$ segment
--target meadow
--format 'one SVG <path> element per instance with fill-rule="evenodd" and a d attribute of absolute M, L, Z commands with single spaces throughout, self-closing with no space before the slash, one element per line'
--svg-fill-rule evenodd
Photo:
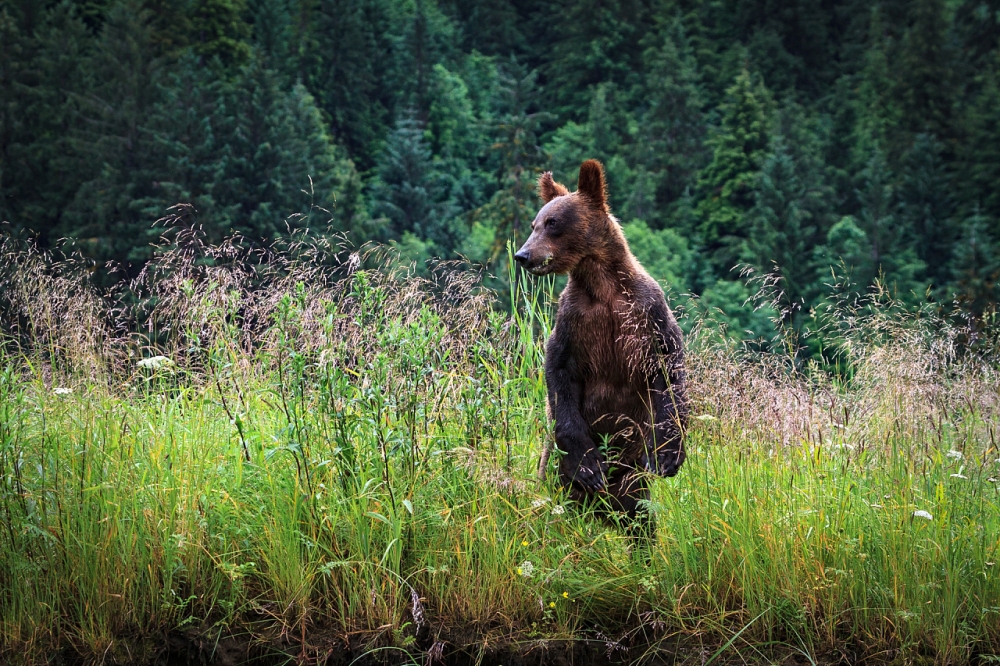
<path fill-rule="evenodd" d="M 539 459 L 552 440 L 544 402 L 543 349 L 558 285 L 515 275 L 501 307 L 479 272 L 457 264 L 438 264 L 425 279 L 393 266 L 380 248 L 352 250 L 323 239 L 296 237 L 280 248 L 248 251 L 233 243 L 207 247 L 190 234 L 161 251 L 138 279 L 109 294 L 89 286 L 87 266 L 4 241 L 0 277 L 3 335 L 0 351 L 0 661 L 7 663 L 161 664 L 180 655 L 210 663 L 236 663 L 253 656 L 269 663 L 508 663 L 511 659 L 541 660 L 570 644 L 589 646 L 595 656 L 634 663 L 806 663 L 985 664 L 1000 661 L 1000 452 L 996 444 L 1000 397 L 1000 365 L 987 330 L 970 345 L 970 331 L 926 311 L 905 312 L 883 293 L 833 300 L 817 319 L 836 346 L 835 367 L 800 361 L 792 333 L 779 331 L 766 349 L 728 342 L 709 321 L 686 322 L 689 372 L 694 401 L 686 464 L 675 478 L 654 480 L 651 506 L 659 529 L 647 548 L 566 499 L 552 470 L 540 479 Z"/>

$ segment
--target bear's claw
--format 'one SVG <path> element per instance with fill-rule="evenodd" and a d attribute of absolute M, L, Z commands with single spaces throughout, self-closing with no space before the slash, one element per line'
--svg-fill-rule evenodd
<path fill-rule="evenodd" d="M 598 492 L 604 489 L 606 485 L 606 476 L 608 469 L 608 464 L 598 456 L 589 453 L 584 455 L 575 471 L 573 480 L 584 489 L 590 492 Z"/>

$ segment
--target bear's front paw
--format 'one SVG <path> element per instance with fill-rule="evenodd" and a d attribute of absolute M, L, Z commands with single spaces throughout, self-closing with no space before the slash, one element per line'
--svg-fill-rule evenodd
<path fill-rule="evenodd" d="M 606 478 L 608 470 L 608 466 L 599 452 L 595 450 L 590 450 L 582 456 L 576 465 L 570 465 L 569 469 L 564 469 L 564 475 L 571 479 L 578 486 L 588 492 L 598 492 L 606 488 Z"/>
<path fill-rule="evenodd" d="M 681 449 L 662 449 L 656 452 L 656 455 L 651 459 L 646 455 L 645 466 L 648 471 L 661 476 L 671 477 L 677 474 L 685 459 L 686 455 L 682 447 Z"/>

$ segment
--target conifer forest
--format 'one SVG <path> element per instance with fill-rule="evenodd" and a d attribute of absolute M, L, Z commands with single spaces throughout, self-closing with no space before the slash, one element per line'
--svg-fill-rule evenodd
<path fill-rule="evenodd" d="M 951 313 L 982 319 L 996 308 L 1000 270 L 1000 3 L 950 0 L 820 1 L 555 0 L 544 4 L 514 0 L 3 0 L 0 20 L 0 219 L 50 249 L 71 239 L 73 248 L 102 266 L 109 261 L 133 277 L 153 254 L 168 207 L 184 202 L 211 242 L 239 233 L 247 243 L 266 243 L 303 225 L 396 246 L 402 258 L 423 270 L 428 259 L 463 258 L 490 266 L 505 263 L 507 239 L 521 242 L 538 206 L 534 183 L 544 169 L 573 186 L 580 161 L 593 156 L 606 164 L 613 209 L 646 268 L 679 296 L 696 296 L 700 308 L 721 310 L 736 337 L 765 332 L 767 316 L 752 304 L 748 271 L 778 279 L 781 315 L 801 329 L 829 293 L 830 281 L 847 280 L 862 294 L 876 282 L 912 305 L 932 302 Z"/>

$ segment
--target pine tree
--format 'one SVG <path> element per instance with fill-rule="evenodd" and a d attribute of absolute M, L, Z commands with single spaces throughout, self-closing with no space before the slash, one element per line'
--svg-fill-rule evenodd
<path fill-rule="evenodd" d="M 996 223 L 975 210 L 965 222 L 963 234 L 955 248 L 955 260 L 952 268 L 953 280 L 947 292 L 965 312 L 980 320 L 985 313 L 996 310 L 997 304 L 1000 300 L 1000 253 L 997 240 L 989 231 L 996 228 Z"/>
<path fill-rule="evenodd" d="M 424 119 L 430 102 L 429 89 L 434 65 L 442 61 L 450 53 L 457 39 L 454 24 L 440 11 L 436 0 L 413 0 L 412 5 L 406 5 L 409 11 L 404 20 L 405 27 L 399 43 L 402 47 L 399 52 L 400 60 L 399 78 L 393 83 L 399 94 L 399 101 L 416 109 Z"/>
<path fill-rule="evenodd" d="M 704 165 L 706 155 L 703 144 L 706 131 L 705 119 L 702 111 L 705 100 L 693 51 L 680 20 L 674 19 L 660 25 L 650 35 L 643 58 L 647 75 L 636 96 L 649 101 L 649 106 L 643 115 L 638 143 L 639 161 L 643 169 L 649 173 L 655 183 L 654 208 L 664 212 L 680 198 L 691 183 L 697 170 Z"/>
<path fill-rule="evenodd" d="M 751 229 L 748 239 L 748 258 L 762 272 L 778 271 L 782 279 L 781 287 L 789 316 L 800 309 L 813 298 L 812 289 L 816 272 L 813 249 L 816 245 L 819 230 L 810 201 L 812 183 L 804 182 L 797 165 L 781 136 L 773 141 L 772 152 L 764 161 L 755 195 L 755 207 L 750 211 Z"/>
<path fill-rule="evenodd" d="M 932 135 L 919 134 L 905 159 L 902 181 L 898 190 L 900 205 L 898 214 L 902 223 L 914 233 L 916 254 L 927 268 L 926 275 L 936 288 L 949 282 L 953 246 L 957 239 L 954 216 L 958 213 L 951 180 L 945 169 L 945 163 L 942 155 L 943 147 Z"/>
<path fill-rule="evenodd" d="M 280 75 L 253 59 L 232 84 L 226 85 L 223 120 L 216 132 L 224 160 L 222 175 L 212 192 L 217 204 L 238 206 L 235 230 L 257 239 L 270 239 L 286 232 L 288 215 L 309 212 L 316 206 L 316 214 L 326 218 L 335 229 L 345 231 L 365 229 L 366 212 L 361 200 L 361 183 L 352 162 L 341 156 L 323 122 L 313 98 L 301 84 L 295 84 L 289 92 L 282 88 Z M 314 220 L 312 224 L 327 225 L 326 219 Z"/>
<path fill-rule="evenodd" d="M 754 204 L 754 191 L 760 166 L 768 143 L 766 111 L 766 89 L 754 85 L 748 71 L 743 70 L 727 93 L 727 100 L 723 107 L 721 125 L 707 142 L 713 151 L 712 161 L 698 174 L 699 205 L 697 209 L 701 236 L 718 277 L 726 276 L 739 258 L 749 230 L 747 215 Z"/>
<path fill-rule="evenodd" d="M 896 139 L 904 144 L 912 135 L 924 132 L 943 138 L 951 138 L 954 132 L 952 111 L 957 94 L 956 70 L 953 66 L 955 58 L 950 49 L 950 23 L 945 0 L 913 0 L 907 14 L 911 21 L 900 42 L 899 55 L 893 67 L 896 82 L 894 93 L 899 102 L 907 136 Z"/>
<path fill-rule="evenodd" d="M 34 43 L 26 33 L 12 8 L 0 4 L 0 220 L 31 224 L 28 219 L 22 219 L 22 208 L 37 198 L 38 194 L 30 191 L 30 183 L 38 169 L 29 161 L 27 148 L 37 131 L 26 123 L 31 117 L 27 112 L 30 100 L 25 90 L 24 81 L 34 49 Z M 29 171 L 34 172 L 30 180 L 25 178 Z M 35 219 L 36 225 L 43 220 Z"/>
<path fill-rule="evenodd" d="M 526 45 L 526 41 L 517 9 L 510 0 L 453 0 L 443 5 L 450 5 L 450 10 L 460 21 L 462 28 L 463 44 L 466 51 L 476 50 L 487 55 L 495 55 L 508 56 L 522 53 Z"/>
<path fill-rule="evenodd" d="M 1000 189 L 997 185 L 1000 181 L 1000 114 L 996 113 L 1000 105 L 1000 81 L 997 76 L 1000 71 L 1000 50 L 993 55 L 993 70 L 987 70 L 981 77 L 980 89 L 970 103 L 966 113 L 967 139 L 960 148 L 960 175 L 957 188 L 965 201 L 977 202 L 983 214 L 992 219 L 1000 219 Z"/>
<path fill-rule="evenodd" d="M 913 230 L 895 212 L 898 206 L 892 174 L 889 170 L 883 153 L 876 145 L 866 166 L 859 176 L 859 186 L 856 193 L 859 205 L 858 225 L 865 234 L 872 267 L 880 273 L 887 286 L 900 298 L 907 299 L 923 292 L 921 279 L 925 266 L 916 254 Z"/>
<path fill-rule="evenodd" d="M 293 79 L 297 73 L 293 47 L 295 36 L 292 29 L 292 8 L 289 0 L 250 0 L 248 4 L 248 12 L 252 19 L 252 40 L 255 47 L 262 57 L 265 65 L 269 68 L 280 72 Z"/>
<path fill-rule="evenodd" d="M 590 88 L 604 82 L 610 82 L 627 89 L 632 82 L 633 73 L 641 68 L 641 41 L 650 22 L 645 3 L 635 0 L 564 0 L 557 6 L 548 6 L 541 17 L 544 34 L 535 45 L 546 82 L 547 108 L 564 119 L 580 120 L 589 105 Z"/>
<path fill-rule="evenodd" d="M 400 93 L 397 88 L 401 73 L 401 65 L 395 44 L 399 41 L 402 27 L 389 0 L 317 0 L 316 5 L 306 16 L 306 0 L 298 0 L 299 19 L 293 22 L 293 35 L 301 50 L 297 53 L 299 76 L 316 97 L 319 105 L 328 116 L 333 137 L 346 148 L 362 171 L 374 168 L 382 142 L 389 130 Z"/>
<path fill-rule="evenodd" d="M 411 112 L 397 121 L 379 165 L 379 183 L 374 192 L 375 212 L 388 218 L 391 226 L 383 232 L 385 240 L 402 237 L 407 233 L 435 244 L 439 253 L 444 254 L 453 247 L 454 241 L 446 224 L 448 213 L 444 204 L 448 189 L 432 165 L 432 153 L 424 138 L 424 130 Z"/>
<path fill-rule="evenodd" d="M 100 260 L 112 259 L 142 261 L 149 256 L 146 231 L 150 221 L 143 219 L 141 202 L 151 196 L 160 164 L 154 152 L 151 137 L 144 124 L 159 96 L 158 81 L 163 61 L 156 57 L 154 18 L 136 2 L 128 1 L 111 6 L 107 13 L 91 59 L 87 64 L 93 73 L 95 84 L 81 102 L 82 121 L 72 139 L 80 149 L 81 158 L 90 168 L 86 175 L 90 177 L 77 191 L 61 222 L 61 232 L 79 238 L 85 252 Z"/>
<path fill-rule="evenodd" d="M 250 55 L 249 41 L 252 31 L 251 25 L 245 21 L 246 7 L 246 0 L 192 0 L 192 6 L 189 10 L 191 35 L 190 42 L 196 54 L 207 60 L 218 58 L 228 64 L 241 64 L 247 61 Z"/>
<path fill-rule="evenodd" d="M 496 115 L 493 128 L 495 139 L 494 145 L 501 159 L 496 175 L 497 189 L 490 201 L 476 212 L 475 217 L 495 230 L 494 257 L 498 256 L 509 238 L 515 243 L 523 242 L 536 208 L 536 180 L 543 162 L 543 155 L 538 142 L 538 130 L 540 122 L 547 117 L 547 112 L 535 111 L 537 71 L 530 71 L 515 61 L 510 61 L 501 71 L 496 100 Z"/>

